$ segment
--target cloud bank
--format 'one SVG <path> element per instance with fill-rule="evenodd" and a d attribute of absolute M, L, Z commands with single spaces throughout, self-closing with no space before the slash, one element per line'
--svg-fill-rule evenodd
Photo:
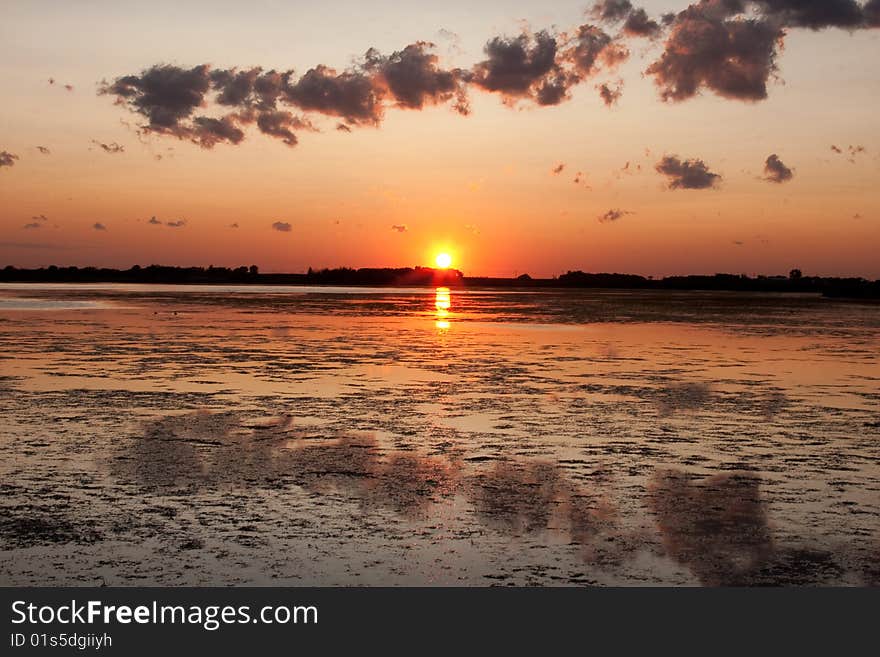
<path fill-rule="evenodd" d="M 160 63 L 101 84 L 98 91 L 143 118 L 139 131 L 185 139 L 205 148 L 243 142 L 248 126 L 291 147 L 298 143 L 297 131 L 314 129 L 308 115 L 335 117 L 338 131 L 350 132 L 353 128 L 380 125 L 388 108 L 413 111 L 445 105 L 462 115 L 470 114 L 469 94 L 475 91 L 496 95 L 506 105 L 554 106 L 569 100 L 575 87 L 594 77 L 612 70 L 630 56 L 629 39 L 663 39 L 662 51 L 644 72 L 655 81 L 661 100 L 679 103 L 706 91 L 728 99 L 756 102 L 767 98 L 769 81 L 778 74 L 778 55 L 790 30 L 844 29 L 850 31 L 880 27 L 880 0 L 860 4 L 855 0 L 698 0 L 679 12 L 654 18 L 628 0 L 599 0 L 588 13 L 596 23 L 584 23 L 564 31 L 523 29 L 517 36 L 499 35 L 486 40 L 481 59 L 467 68 L 445 68 L 430 41 L 416 41 L 386 56 L 372 47 L 343 71 L 319 63 L 300 75 L 292 69 L 216 68 L 204 63 L 190 68 Z M 620 98 L 622 88 L 605 82 L 596 85 L 603 102 L 610 107 Z"/>

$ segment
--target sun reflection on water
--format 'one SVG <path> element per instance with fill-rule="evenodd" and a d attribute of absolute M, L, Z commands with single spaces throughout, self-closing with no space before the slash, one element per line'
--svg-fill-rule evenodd
<path fill-rule="evenodd" d="M 437 287 L 435 295 L 435 327 L 440 330 L 448 330 L 450 326 L 450 320 L 449 322 L 451 303 L 451 293 L 449 287 Z"/>

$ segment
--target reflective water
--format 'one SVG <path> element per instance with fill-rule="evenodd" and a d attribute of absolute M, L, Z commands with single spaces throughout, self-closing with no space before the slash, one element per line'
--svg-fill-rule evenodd
<path fill-rule="evenodd" d="M 90 286 L 0 286 L 0 541 L 0 584 L 675 584 L 877 584 L 880 571 L 880 306 L 839 303 L 808 296 L 592 291 L 479 291 L 407 289 Z"/>

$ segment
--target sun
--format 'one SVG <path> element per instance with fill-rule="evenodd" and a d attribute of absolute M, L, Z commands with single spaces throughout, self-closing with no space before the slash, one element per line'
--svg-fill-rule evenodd
<path fill-rule="evenodd" d="M 445 252 L 442 252 L 436 255 L 435 262 L 438 268 L 443 269 L 448 269 L 452 263 L 452 259 L 451 255 Z"/>

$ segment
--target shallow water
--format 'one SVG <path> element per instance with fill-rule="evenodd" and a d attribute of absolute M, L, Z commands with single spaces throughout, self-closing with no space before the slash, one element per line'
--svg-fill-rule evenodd
<path fill-rule="evenodd" d="M 461 290 L 98 285 L 0 286 L 0 486 L 0 584 L 673 584 L 878 584 L 880 570 L 880 306 L 832 302 L 812 296 L 600 291 L 465 291 Z"/>

